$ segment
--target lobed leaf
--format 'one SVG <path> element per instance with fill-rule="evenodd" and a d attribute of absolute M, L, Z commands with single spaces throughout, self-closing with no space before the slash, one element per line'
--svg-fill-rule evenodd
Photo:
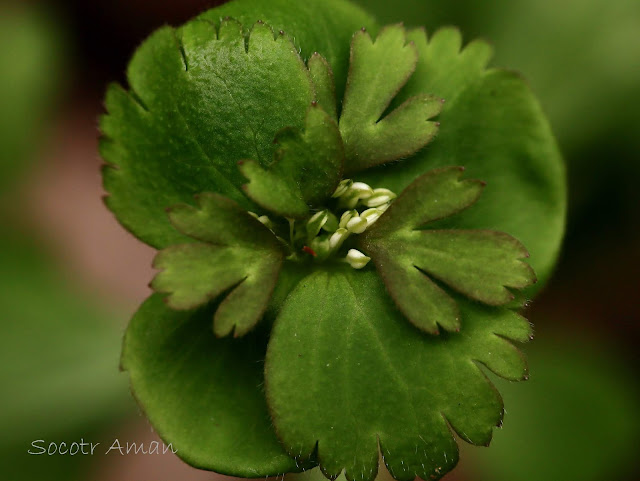
<path fill-rule="evenodd" d="M 275 142 L 279 147 L 275 153 L 273 163 L 264 169 L 256 161 L 241 161 L 239 165 L 240 171 L 250 182 L 243 186 L 245 194 L 262 207 L 281 216 L 291 218 L 303 218 L 309 215 L 309 206 L 320 206 L 335 190 L 342 176 L 344 152 L 339 130 L 335 121 L 314 102 L 308 110 L 304 132 L 293 129 L 286 129 L 277 134 Z"/>
<path fill-rule="evenodd" d="M 327 112 L 334 121 L 338 122 L 337 105 L 335 82 L 334 74 L 327 60 L 316 51 L 310 58 L 307 63 L 316 91 L 316 99 L 321 108 Z"/>
<path fill-rule="evenodd" d="M 397 231 L 417 228 L 431 222 L 449 217 L 471 206 L 479 199 L 485 185 L 482 181 L 476 180 L 460 179 L 465 169 L 461 167 L 446 167 L 440 169 L 436 169 L 421 176 L 404 189 L 399 197 L 392 205 L 389 210 L 389 214 L 382 217 L 375 223 L 375 229 L 371 229 L 367 235 L 372 238 L 392 234 Z"/>
<path fill-rule="evenodd" d="M 185 241 L 166 221 L 162 210 L 167 206 L 186 201 L 199 192 L 214 191 L 233 199 L 247 209 L 255 207 L 240 190 L 245 180 L 236 167 L 237 161 L 251 157 L 265 165 L 272 158 L 275 147 L 272 142 L 276 133 L 286 126 L 303 128 L 306 109 L 314 98 L 314 88 L 308 71 L 292 42 L 284 35 L 276 34 L 264 23 L 255 24 L 246 41 L 240 23 L 230 19 L 222 21 L 219 27 L 205 20 L 194 20 L 177 31 L 168 27 L 158 30 L 138 49 L 129 67 L 128 74 L 131 92 L 112 86 L 107 95 L 106 104 L 109 114 L 101 119 L 101 128 L 105 137 L 101 144 L 101 155 L 110 164 L 104 171 L 105 188 L 110 194 L 106 201 L 121 223 L 144 241 L 159 248 Z"/>
<path fill-rule="evenodd" d="M 122 368 L 129 373 L 133 392 L 145 413 L 165 443 L 171 443 L 178 456 L 194 467 L 212 470 L 229 475 L 252 478 L 298 471 L 297 466 L 282 448 L 273 431 L 262 389 L 262 365 L 266 341 L 261 333 L 252 333 L 240 339 L 217 339 L 210 331 L 210 320 L 215 307 L 211 306 L 192 311 L 182 312 L 169 309 L 158 295 L 152 295 L 140 308 L 129 325 L 123 345 Z"/>
<path fill-rule="evenodd" d="M 417 94 L 428 92 L 446 100 L 439 118 L 441 125 L 438 135 L 428 147 L 412 158 L 392 166 L 371 169 L 360 174 L 358 179 L 371 185 L 382 185 L 396 192 L 401 192 L 428 170 L 454 165 L 464 165 L 469 176 L 487 181 L 487 187 L 474 208 L 461 212 L 449 220 L 439 221 L 431 227 L 443 229 L 488 229 L 509 233 L 526 245 L 531 255 L 528 261 L 537 274 L 540 282 L 524 291 L 529 297 L 545 283 L 555 262 L 563 235 L 566 210 L 566 194 L 564 165 L 555 140 L 543 112 L 526 82 L 517 74 L 503 70 L 485 69 L 493 51 L 485 41 L 475 40 L 462 49 L 462 38 L 458 29 L 447 28 L 436 31 L 429 40 L 423 29 L 408 32 L 408 38 L 415 43 L 420 55 L 415 72 L 398 96 L 392 107 Z"/>
<path fill-rule="evenodd" d="M 479 367 L 479 363 L 513 381 L 527 376 L 523 357 L 506 339 L 525 341 L 531 336 L 529 323 L 509 309 L 475 304 L 454 291 L 493 305 L 507 302 L 509 290 L 532 281 L 531 270 L 519 259 L 527 254 L 516 240 L 500 233 L 470 232 L 481 227 L 511 232 L 532 248 L 532 263 L 547 275 L 558 249 L 564 215 L 564 178 L 559 154 L 539 106 L 519 77 L 502 71 L 484 71 L 491 49 L 477 41 L 461 51 L 460 33 L 446 28 L 428 41 L 425 33 L 390 26 L 373 41 L 364 31 L 353 38 L 350 78 L 338 126 L 346 147 L 345 171 L 352 172 L 416 154 L 401 164 L 370 169 L 357 179 L 404 193 L 360 240 L 371 252 L 394 300 L 390 299 L 376 273 L 331 267 L 302 279 L 311 267 L 288 265 L 276 287 L 284 253 L 274 234 L 246 213 L 259 205 L 285 216 L 302 217 L 326 196 L 333 182 L 332 130 L 347 76 L 349 36 L 363 25 L 375 26 L 369 17 L 345 1 L 306 2 L 243 0 L 210 11 L 181 29 L 163 28 L 142 45 L 129 70 L 130 92 L 112 86 L 107 99 L 108 116 L 102 119 L 105 186 L 110 193 L 107 203 L 126 227 L 155 247 L 173 246 L 159 254 L 155 265 L 166 269 L 153 280 L 171 307 L 186 309 L 208 304 L 199 310 L 171 311 L 152 295 L 132 321 L 125 340 L 122 366 L 131 373 L 132 387 L 155 427 L 194 466 L 237 476 L 259 477 L 295 471 L 298 465 L 317 459 L 326 475 L 334 477 L 345 469 L 347 479 L 374 479 L 380 450 L 392 475 L 399 480 L 440 478 L 457 463 L 457 447 L 450 430 L 469 442 L 486 445 L 502 415 L 502 401 Z M 488 180 L 490 188 L 473 210 L 464 210 L 478 199 L 482 185 L 462 180 L 454 169 L 410 200 L 414 180 L 431 168 L 453 164 L 467 165 L 474 176 Z M 255 331 L 236 340 L 214 338 L 207 327 L 215 311 L 215 334 L 246 334 L 265 313 L 268 321 L 278 316 L 268 349 L 266 376 L 270 420 L 259 385 L 266 336 Z M 326 143 L 320 163 L 310 158 L 304 137 L 313 131 Z M 170 213 L 173 230 L 159 210 L 207 191 L 198 209 L 183 204 Z M 437 124 L 427 121 L 440 112 L 445 97 L 442 132 L 426 151 L 419 152 L 434 136 Z M 304 113 L 313 100 L 327 113 L 310 123 Z M 465 329 L 432 337 L 420 331 L 456 330 L 462 317 Z M 230 289 L 234 289 L 219 306 L 209 302 Z M 238 169 L 237 161 L 253 158 Z M 242 193 L 246 175 L 248 198 Z M 279 146 L 271 143 L 279 131 Z"/>
<path fill-rule="evenodd" d="M 358 31 L 352 40 L 350 68 L 340 121 L 340 130 L 344 140 L 346 152 L 346 172 L 353 172 L 412 155 L 426 145 L 433 137 L 438 129 L 436 123 L 426 121 L 439 113 L 441 109 L 441 101 L 433 96 L 420 94 L 410 99 L 386 116 L 382 117 L 396 95 L 414 72 L 418 59 L 418 52 L 413 42 L 407 43 L 406 32 L 400 24 L 383 28 L 374 42 L 365 30 Z"/>
<path fill-rule="evenodd" d="M 350 42 L 355 31 L 366 26 L 374 34 L 378 28 L 376 21 L 367 11 L 351 2 L 343 0 L 316 0 L 297 2 L 289 0 L 243 0 L 232 1 L 203 13 L 200 18 L 215 22 L 227 16 L 233 17 L 248 27 L 258 20 L 262 20 L 273 27 L 275 31 L 283 31 L 292 39 L 302 58 L 307 59 L 317 52 L 326 59 L 334 74 L 337 99 L 343 98 L 349 64 L 349 54 Z"/>
<path fill-rule="evenodd" d="M 470 444 L 486 445 L 491 441 L 493 427 L 501 422 L 504 410 L 500 396 L 479 367 L 480 362 L 498 375 L 513 380 L 525 379 L 527 370 L 522 354 L 506 339 L 527 340 L 531 333 L 528 322 L 510 310 L 485 307 L 461 300 L 459 304 L 465 319 L 465 329 L 460 333 L 436 337 L 425 335 L 406 322 L 386 294 L 382 283 L 374 272 L 345 269 L 315 273 L 303 280 L 287 300 L 276 321 L 268 348 L 265 369 L 267 399 L 277 432 L 289 454 L 300 460 L 315 458 L 326 476 L 335 478 L 344 468 L 347 479 L 372 480 L 376 477 L 379 449 L 391 474 L 398 480 L 439 479 L 454 467 L 458 458 L 458 450 L 451 429 Z"/>
<path fill-rule="evenodd" d="M 460 314 L 455 302 L 440 285 L 440 282 L 474 300 L 497 306 L 509 303 L 515 298 L 507 288 L 524 288 L 536 281 L 534 271 L 520 259 L 528 257 L 528 252 L 520 242 L 507 234 L 484 230 L 424 230 L 428 223 L 450 216 L 477 202 L 483 187 L 482 181 L 460 180 L 463 168 L 451 167 L 432 171 L 416 179 L 398 198 L 387 211 L 360 239 L 360 247 L 371 256 L 391 296 L 405 316 L 420 329 L 433 334 L 439 334 L 439 326 L 449 331 L 460 330 Z"/>
<path fill-rule="evenodd" d="M 227 292 L 225 299 L 219 305 L 214 316 L 214 331 L 217 336 L 223 337 L 232 333 L 238 338 L 252 329 L 265 312 L 276 284 L 284 256 L 283 246 L 268 229 L 234 202 L 217 194 L 202 194 L 199 198 L 200 208 L 183 205 L 175 207 L 169 213 L 172 222 L 183 234 L 205 242 L 174 245 L 160 252 L 154 260 L 154 268 L 161 269 L 150 285 L 157 292 L 169 294 L 165 300 L 172 309 L 190 310 L 203 305 Z"/>

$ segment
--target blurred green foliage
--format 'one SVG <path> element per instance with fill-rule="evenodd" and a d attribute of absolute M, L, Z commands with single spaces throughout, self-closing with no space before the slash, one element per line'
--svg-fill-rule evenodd
<path fill-rule="evenodd" d="M 64 71 L 64 43 L 62 30 L 47 12 L 28 5 L 0 5 L 0 99 L 1 112 L 0 119 L 0 191 L 9 188 L 17 175 L 28 167 L 32 158 L 43 143 L 43 133 L 52 126 L 47 123 L 60 93 L 59 89 L 63 83 Z"/>
<path fill-rule="evenodd" d="M 70 479 L 73 471 L 81 468 L 88 460 L 78 456 L 31 456 L 26 453 L 34 440 L 77 442 L 82 437 L 94 441 L 100 429 L 121 418 L 134 405 L 128 396 L 127 381 L 118 371 L 118 356 L 122 334 L 109 316 L 83 295 L 81 290 L 67 281 L 59 267 L 46 256 L 33 238 L 11 228 L 4 231 L 0 243 L 0 312 L 3 318 L 2 335 L 0 339 L 0 382 L 7 394 L 0 398 L 0 463 L 7 480 L 32 480 L 44 473 L 47 479 Z M 8 219 L 3 219 L 6 228 Z"/>
<path fill-rule="evenodd" d="M 505 417 L 505 429 L 496 431 L 490 449 L 468 449 L 473 461 L 468 465 L 475 481 L 531 481 L 546 480 L 581 481 L 620 481 L 633 478 L 637 453 L 637 436 L 640 431 L 640 414 L 637 409 L 640 397 L 635 380 L 635 372 L 615 348 L 601 339 L 593 339 L 567 332 L 537 338 L 528 351 L 532 377 L 527 383 L 516 385 L 496 378 L 495 382 L 503 395 L 508 411 Z"/>
<path fill-rule="evenodd" d="M 0 214 L 0 311 L 2 318 L 2 334 L 0 338 L 0 384 L 4 387 L 0 400 L 0 462 L 2 478 L 14 481 L 84 479 L 92 458 L 86 456 L 28 455 L 32 442 L 41 439 L 50 442 L 98 441 L 103 429 L 130 411 L 133 405 L 127 392 L 127 381 L 118 371 L 118 356 L 122 336 L 109 315 L 65 277 L 63 268 L 48 256 L 46 243 L 29 227 L 28 214 L 23 208 L 15 188 L 22 177 L 28 175 L 39 149 L 46 144 L 43 138 L 52 127 L 53 108 L 60 99 L 65 57 L 61 29 L 47 13 L 30 5 L 4 6 L 0 7 L 0 93 L 0 190 L 4 194 Z"/>

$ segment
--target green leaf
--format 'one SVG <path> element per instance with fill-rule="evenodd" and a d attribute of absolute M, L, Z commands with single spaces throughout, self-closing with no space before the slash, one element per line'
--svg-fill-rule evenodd
<path fill-rule="evenodd" d="M 237 201 L 246 208 L 253 207 L 239 189 L 245 181 L 235 165 L 240 159 L 253 158 L 264 164 L 268 163 L 274 152 L 273 138 L 284 126 L 303 127 L 306 110 L 315 95 L 310 75 L 293 44 L 285 35 L 275 35 L 269 26 L 259 23 L 254 26 L 246 43 L 240 24 L 232 20 L 223 21 L 218 30 L 209 22 L 198 20 L 187 24 L 178 32 L 168 27 L 158 30 L 138 49 L 129 67 L 128 76 L 131 89 L 130 94 L 115 86 L 109 90 L 106 102 L 109 115 L 102 118 L 101 127 L 105 137 L 101 145 L 102 157 L 112 165 L 104 170 L 105 189 L 110 193 L 106 203 L 123 224 L 144 241 L 158 248 L 184 241 L 166 221 L 162 211 L 166 206 L 186 201 L 196 192 L 215 191 Z"/>
<path fill-rule="evenodd" d="M 374 33 L 377 29 L 376 21 L 368 12 L 348 1 L 342 0 L 320 0 L 303 1 L 281 0 L 241 0 L 230 2 L 202 14 L 201 18 L 214 22 L 227 16 L 235 18 L 246 26 L 250 26 L 259 19 L 265 21 L 277 31 L 283 30 L 292 40 L 300 51 L 301 57 L 307 59 L 317 52 L 326 59 L 334 74 L 337 100 L 343 97 L 349 63 L 349 49 L 353 33 L 362 27 L 366 27 Z"/>
<path fill-rule="evenodd" d="M 455 301 L 439 286 L 440 282 L 472 299 L 492 305 L 503 305 L 513 300 L 514 296 L 506 287 L 523 289 L 536 281 L 532 268 L 520 260 L 530 255 L 521 243 L 505 233 L 483 230 L 424 230 L 430 222 L 448 217 L 472 205 L 480 196 L 484 183 L 474 180 L 461 180 L 463 169 L 456 166 L 435 170 L 423 175 L 407 187 L 380 219 L 360 237 L 360 248 L 371 256 L 391 296 L 405 316 L 417 327 L 429 333 L 438 334 L 440 326 L 449 331 L 458 330 L 460 326 L 460 316 Z"/>
<path fill-rule="evenodd" d="M 334 75 L 330 65 L 325 58 L 316 52 L 310 58 L 307 63 L 316 91 L 316 99 L 318 103 L 331 117 L 334 121 L 338 121 L 336 92 Z"/>
<path fill-rule="evenodd" d="M 231 200 L 217 194 L 203 194 L 198 197 L 200 208 L 183 205 L 172 208 L 169 214 L 171 221 L 183 234 L 204 242 L 172 246 L 160 252 L 154 260 L 154 267 L 163 270 L 153 279 L 151 287 L 158 292 L 170 294 L 165 300 L 172 309 L 189 310 L 207 303 L 229 290 L 226 298 L 219 305 L 214 317 L 214 333 L 221 338 L 232 333 L 238 338 L 252 329 L 264 314 L 277 281 L 284 256 L 283 247 L 271 231 Z"/>
<path fill-rule="evenodd" d="M 335 75 L 338 99 L 342 96 L 348 63 L 349 41 L 354 31 L 365 25 L 375 29 L 375 21 L 359 8 L 339 0 L 319 2 L 292 2 L 288 0 L 275 0 L 267 4 L 260 0 L 241 0 L 210 10 L 178 31 L 168 27 L 158 30 L 145 41 L 133 57 L 128 69 L 129 91 L 114 85 L 109 88 L 105 102 L 108 113 L 100 122 L 103 135 L 100 147 L 101 156 L 109 165 L 103 173 L 105 187 L 109 194 L 105 202 L 124 226 L 140 239 L 158 249 L 185 241 L 167 222 L 163 210 L 168 206 L 191 201 L 193 194 L 214 191 L 232 198 L 248 209 L 256 208 L 241 192 L 240 187 L 245 181 L 235 164 L 241 159 L 254 158 L 266 163 L 271 159 L 276 147 L 272 143 L 276 133 L 286 126 L 303 128 L 306 109 L 314 96 L 310 75 L 298 51 L 307 59 L 316 50 L 327 59 Z M 275 37 L 264 24 L 257 24 L 246 42 L 245 37 L 258 19 L 268 22 L 276 32 L 286 28 L 286 34 Z M 228 15 L 238 19 L 243 27 L 230 20 L 220 21 Z M 248 53 L 242 47 L 247 44 Z"/>
<path fill-rule="evenodd" d="M 345 269 L 315 273 L 303 280 L 284 305 L 273 329 L 268 349 L 265 369 L 267 398 L 277 433 L 290 455 L 303 460 L 315 455 L 325 475 L 335 477 L 345 468 L 347 478 L 369 481 L 376 477 L 379 447 L 390 473 L 398 480 L 438 479 L 455 466 L 459 454 L 451 429 L 469 443 L 485 445 L 491 440 L 492 428 L 501 422 L 503 411 L 501 398 L 480 368 L 479 363 L 507 379 L 517 380 L 526 378 L 527 368 L 522 355 L 507 339 L 523 342 L 531 335 L 529 323 L 511 310 L 484 307 L 464 301 L 460 302 L 465 324 L 462 332 L 435 337 L 423 334 L 404 320 L 386 294 L 384 286 L 374 272 Z"/>
<path fill-rule="evenodd" d="M 444 29 L 435 33 L 428 42 L 423 30 L 411 31 L 408 36 L 414 41 L 420 54 L 416 71 L 398 97 L 398 102 L 425 91 L 446 99 L 440 118 L 441 125 L 438 135 L 428 148 L 404 162 L 363 172 L 357 179 L 372 185 L 383 185 L 395 192 L 401 192 L 418 177 L 431 169 L 453 165 L 464 165 L 470 177 L 483 179 L 487 184 L 481 199 L 470 209 L 460 213 L 449 221 L 438 222 L 437 228 L 488 229 L 509 233 L 526 245 L 531 255 L 529 262 L 538 275 L 540 283 L 526 291 L 530 295 L 544 284 L 555 262 L 563 235 L 566 205 L 565 175 L 563 162 L 546 119 L 530 89 L 519 75 L 501 70 L 484 70 L 491 56 L 491 47 L 481 41 L 473 41 L 462 50 L 461 34 L 456 29 Z"/>
<path fill-rule="evenodd" d="M 240 171 L 251 182 L 243 186 L 245 193 L 260 206 L 283 217 L 294 218 L 303 218 L 309 216 L 309 206 L 318 206 L 333 194 L 342 176 L 344 153 L 341 136 L 336 123 L 314 102 L 308 111 L 304 133 L 294 129 L 286 129 L 277 134 L 275 142 L 280 147 L 275 153 L 273 162 L 268 168 L 264 168 L 254 161 L 241 161 L 239 165 Z"/>
<path fill-rule="evenodd" d="M 374 42 L 369 34 L 363 30 L 356 33 L 352 42 L 349 74 L 340 121 L 340 129 L 344 140 L 347 160 L 346 167 L 347 172 L 354 172 L 394 160 L 413 155 L 430 141 L 437 131 L 436 123 L 426 121 L 439 113 L 441 109 L 441 101 L 433 96 L 420 94 L 410 99 L 386 116 L 381 118 L 393 99 L 415 70 L 418 59 L 418 51 L 413 43 L 407 43 L 406 32 L 400 24 L 383 28 Z"/>
<path fill-rule="evenodd" d="M 241 339 L 216 339 L 210 329 L 211 307 L 189 312 L 178 312 L 167 308 L 159 295 L 154 295 L 143 304 L 130 323 L 124 342 L 122 367 L 129 373 L 133 392 L 151 422 L 164 441 L 171 444 L 181 458 L 193 466 L 239 477 L 263 477 L 297 470 L 295 463 L 284 452 L 273 431 L 261 387 L 265 340 L 263 335 L 253 333 Z"/>

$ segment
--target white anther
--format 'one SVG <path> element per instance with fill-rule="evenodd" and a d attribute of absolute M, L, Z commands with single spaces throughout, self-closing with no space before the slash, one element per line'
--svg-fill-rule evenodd
<path fill-rule="evenodd" d="M 313 215 L 308 221 L 306 227 L 307 234 L 309 239 L 310 239 L 318 235 L 322 228 L 327 222 L 329 218 L 329 214 L 328 210 L 322 210 Z"/>
<path fill-rule="evenodd" d="M 353 217 L 357 217 L 358 213 L 355 209 L 351 209 L 344 212 L 341 217 L 339 224 L 340 229 L 341 228 L 347 228 L 348 221 L 349 222 Z"/>
<path fill-rule="evenodd" d="M 332 196 L 333 198 L 337 198 L 342 196 L 343 195 L 349 190 L 353 183 L 354 182 L 350 179 L 343 179 L 339 184 Z"/>
<path fill-rule="evenodd" d="M 342 244 L 350 234 L 348 230 L 344 228 L 340 228 L 334 233 L 333 233 L 329 239 L 329 246 L 332 251 L 339 249 Z"/>
<path fill-rule="evenodd" d="M 355 208 L 360 200 L 360 195 L 358 191 L 349 190 L 341 196 L 339 200 L 338 207 L 343 208 L 351 209 Z"/>
<path fill-rule="evenodd" d="M 313 215 L 308 221 L 308 224 L 311 224 L 317 221 L 320 223 L 318 224 L 324 225 L 324 224 L 328 218 L 328 211 L 326 210 L 322 210 Z"/>
<path fill-rule="evenodd" d="M 383 213 L 384 212 L 377 208 L 371 208 L 364 211 L 360 214 L 360 217 L 367 220 L 367 228 L 377 221 L 378 219 Z"/>
<path fill-rule="evenodd" d="M 368 198 L 364 199 L 360 198 L 363 200 L 363 204 L 369 207 L 377 207 L 388 203 L 392 200 L 396 198 L 395 194 L 389 190 L 384 188 L 378 188 L 373 190 L 372 194 Z"/>
<path fill-rule="evenodd" d="M 360 200 L 368 199 L 375 191 L 367 184 L 362 182 L 354 182 L 349 190 L 352 192 L 357 192 Z"/>
<path fill-rule="evenodd" d="M 371 259 L 367 256 L 361 252 L 355 249 L 350 249 L 347 254 L 345 259 L 348 264 L 355 269 L 362 269 L 368 264 Z"/>
<path fill-rule="evenodd" d="M 362 218 L 358 216 L 359 217 L 354 217 L 349 220 L 347 224 L 347 230 L 352 233 L 357 234 L 361 234 L 367 229 L 368 223 L 367 219 Z"/>
<path fill-rule="evenodd" d="M 389 202 L 390 203 L 383 204 L 377 207 L 375 208 L 382 213 L 383 213 L 390 207 L 391 203 Z"/>
<path fill-rule="evenodd" d="M 339 206 L 344 208 L 351 209 L 355 208 L 359 202 L 370 197 L 374 191 L 368 184 L 361 182 L 354 182 L 340 197 Z"/>

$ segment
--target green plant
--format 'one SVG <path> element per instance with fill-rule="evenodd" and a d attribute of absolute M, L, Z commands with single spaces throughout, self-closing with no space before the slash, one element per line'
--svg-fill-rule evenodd
<path fill-rule="evenodd" d="M 348 479 L 374 479 L 380 454 L 395 479 L 437 479 L 456 466 L 458 451 L 452 432 L 473 444 L 488 444 L 503 415 L 502 399 L 483 373 L 481 365 L 510 380 L 527 378 L 526 360 L 511 342 L 527 342 L 532 328 L 517 312 L 547 279 L 554 264 L 563 231 L 565 204 L 564 170 L 553 137 L 534 97 L 517 73 L 485 68 L 492 54 L 488 44 L 476 40 L 461 50 L 461 33 L 451 28 L 431 35 L 397 25 L 381 28 L 367 14 L 343 0 L 301 2 L 239 0 L 208 12 L 178 29 L 166 27 L 155 32 L 137 51 L 128 69 L 129 90 L 111 86 L 101 124 L 107 205 L 134 235 L 161 251 L 154 262 L 161 271 L 151 283 L 155 291 L 134 316 L 125 337 L 122 364 L 131 377 L 133 391 L 157 431 L 192 466 L 243 477 L 259 477 L 303 470 L 318 465 L 329 478 L 344 472 Z"/>

